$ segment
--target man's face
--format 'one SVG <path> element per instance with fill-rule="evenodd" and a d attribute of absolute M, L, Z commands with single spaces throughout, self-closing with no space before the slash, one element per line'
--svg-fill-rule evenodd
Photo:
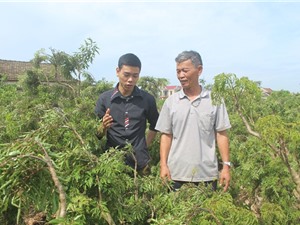
<path fill-rule="evenodd" d="M 180 63 L 177 63 L 176 69 L 177 73 L 177 77 L 180 82 L 183 89 L 190 88 L 196 85 L 198 85 L 199 81 L 199 77 L 202 71 L 202 67 L 200 64 L 197 68 L 193 65 L 191 60 L 187 60 Z"/>
<path fill-rule="evenodd" d="M 126 96 L 131 94 L 139 78 L 140 69 L 137 67 L 135 67 L 124 65 L 120 68 L 118 68 L 116 69 L 117 75 L 119 79 L 119 91 L 120 91 L 122 95 Z"/>

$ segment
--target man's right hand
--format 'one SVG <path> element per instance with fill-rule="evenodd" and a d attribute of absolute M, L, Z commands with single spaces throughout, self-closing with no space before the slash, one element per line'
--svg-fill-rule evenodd
<path fill-rule="evenodd" d="M 167 165 L 163 165 L 165 166 L 161 166 L 160 172 L 160 176 L 164 181 L 169 180 L 171 180 L 171 177 L 169 169 Z"/>
<path fill-rule="evenodd" d="M 102 120 L 103 126 L 104 129 L 106 130 L 111 127 L 112 123 L 113 123 L 113 119 L 111 115 L 110 114 L 110 110 L 109 107 L 106 111 L 105 115 L 104 115 Z"/>
<path fill-rule="evenodd" d="M 106 134 L 107 128 L 108 130 L 109 126 L 110 128 L 113 122 L 113 119 L 111 115 L 110 116 L 110 111 L 109 107 L 106 111 L 105 115 L 104 115 L 100 124 L 97 129 L 96 136 L 99 138 L 97 139 L 102 139 Z"/>

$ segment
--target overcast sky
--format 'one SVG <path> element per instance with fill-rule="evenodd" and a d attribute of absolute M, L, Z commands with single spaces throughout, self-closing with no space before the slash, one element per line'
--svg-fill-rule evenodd
<path fill-rule="evenodd" d="M 36 51 L 43 48 L 50 54 L 50 47 L 71 54 L 76 52 L 86 39 L 90 38 L 97 43 L 100 50 L 89 70 L 97 80 L 104 78 L 109 81 L 117 82 L 115 70 L 119 56 L 129 52 L 135 53 L 142 60 L 142 67 L 141 76 L 149 76 L 167 78 L 171 85 L 179 85 L 176 76 L 175 57 L 184 50 L 196 50 L 201 54 L 204 66 L 202 77 L 209 83 L 213 83 L 213 77 L 221 73 L 233 73 L 240 77 L 245 76 L 254 81 L 262 81 L 262 86 L 278 90 L 282 89 L 300 93 L 300 2 L 249 1 L 245 2 L 238 1 L 224 2 L 220 1 L 210 2 L 178 2 L 172 1 L 136 2 L 131 1 L 121 2 L 80 1 L 30 2 L 14 1 L 6 2 L 0 1 L 0 24 L 1 30 L 0 59 L 28 61 L 33 58 Z"/>

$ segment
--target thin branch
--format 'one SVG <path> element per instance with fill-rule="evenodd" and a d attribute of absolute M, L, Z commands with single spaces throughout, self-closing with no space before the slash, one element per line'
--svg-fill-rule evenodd
<path fill-rule="evenodd" d="M 248 132 L 252 135 L 258 138 L 261 138 L 260 134 L 252 130 L 252 129 L 246 118 L 244 117 L 239 107 L 237 107 L 237 110 L 239 115 L 247 129 Z"/>
<path fill-rule="evenodd" d="M 293 181 L 296 185 L 296 187 L 294 195 L 296 198 L 299 203 L 300 201 L 300 177 L 299 173 L 295 170 L 294 170 L 290 164 L 287 154 L 288 150 L 285 145 L 286 144 L 281 143 L 281 147 L 282 149 L 276 147 L 272 144 L 267 143 L 268 145 L 274 152 L 279 153 L 279 156 L 284 163 L 288 169 L 291 175 Z"/>
<path fill-rule="evenodd" d="M 101 217 L 104 218 L 109 225 L 116 225 L 110 213 L 109 212 L 105 212 L 102 207 L 101 205 L 102 197 L 101 190 L 100 181 L 98 175 L 96 175 L 96 179 L 98 187 L 98 193 L 99 197 L 98 204 L 102 211 L 101 212 Z"/>
<path fill-rule="evenodd" d="M 29 154 L 25 154 L 27 155 L 20 155 L 16 157 L 19 158 L 26 158 L 27 157 L 42 161 L 42 162 L 47 163 L 46 160 L 43 159 L 43 158 Z"/>
<path fill-rule="evenodd" d="M 85 143 L 81 136 L 80 135 L 73 126 L 65 125 L 63 127 L 70 129 L 75 135 L 79 140 L 81 144 L 81 145 L 85 145 Z"/>
<path fill-rule="evenodd" d="M 213 217 L 215 221 L 218 225 L 222 225 L 222 224 L 218 218 L 217 217 L 212 210 L 203 208 L 201 207 L 196 208 L 191 214 L 190 217 L 187 222 L 187 225 L 191 219 L 192 219 L 194 215 L 198 215 L 199 211 L 203 211 L 208 213 Z"/>
<path fill-rule="evenodd" d="M 45 161 L 47 165 L 53 181 L 58 191 L 59 195 L 59 203 L 60 201 L 59 209 L 57 215 L 58 217 L 62 217 L 62 218 L 66 216 L 66 195 L 63 187 L 59 180 L 54 167 L 52 163 L 51 159 L 48 154 L 46 150 L 40 142 L 36 140 L 34 140 L 35 143 L 40 147 L 41 147 L 44 153 Z"/>
<path fill-rule="evenodd" d="M 65 113 L 59 108 L 58 109 L 57 107 L 56 112 L 63 117 L 63 120 L 65 124 L 63 127 L 70 129 L 80 141 L 81 145 L 85 145 L 85 143 L 82 137 L 81 136 L 73 126 L 67 124 L 69 123 L 69 122 L 67 118 L 66 117 Z"/>
<path fill-rule="evenodd" d="M 135 165 L 134 172 L 134 176 L 135 192 L 135 199 L 137 202 L 138 198 L 138 188 L 137 173 L 137 160 L 133 152 L 131 152 L 132 158 L 134 159 Z"/>

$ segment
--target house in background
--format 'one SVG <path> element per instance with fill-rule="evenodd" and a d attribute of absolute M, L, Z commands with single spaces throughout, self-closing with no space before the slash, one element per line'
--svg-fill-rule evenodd
<path fill-rule="evenodd" d="M 2 77 L 6 77 L 5 82 L 9 84 L 12 84 L 17 83 L 22 75 L 26 74 L 27 71 L 35 69 L 34 68 L 33 63 L 29 62 L 10 60 L 6 60 L 0 59 L 0 80 Z M 43 72 L 48 81 L 47 82 L 45 77 L 41 82 L 44 82 L 55 83 L 58 81 L 62 82 L 66 82 L 65 78 L 60 77 L 56 78 L 54 76 L 54 66 L 48 63 L 40 63 L 40 68 Z"/>
<path fill-rule="evenodd" d="M 171 85 L 167 86 L 163 89 L 161 93 L 161 97 L 160 98 L 164 99 L 170 96 L 176 92 L 177 92 L 181 90 L 181 86 L 180 86 Z"/>
<path fill-rule="evenodd" d="M 265 88 L 261 87 L 262 92 L 264 97 L 268 97 L 270 94 L 271 96 L 272 90 L 271 88 Z"/>
<path fill-rule="evenodd" d="M 19 80 L 20 76 L 24 75 L 28 70 L 32 70 L 34 68 L 32 63 L 30 62 L 19 61 L 11 60 L 4 60 L 0 59 L 0 77 L 2 77 L 6 76 L 5 82 L 8 83 L 17 83 Z M 41 67 L 46 70 L 49 70 L 51 67 L 51 65 L 43 64 Z"/>

